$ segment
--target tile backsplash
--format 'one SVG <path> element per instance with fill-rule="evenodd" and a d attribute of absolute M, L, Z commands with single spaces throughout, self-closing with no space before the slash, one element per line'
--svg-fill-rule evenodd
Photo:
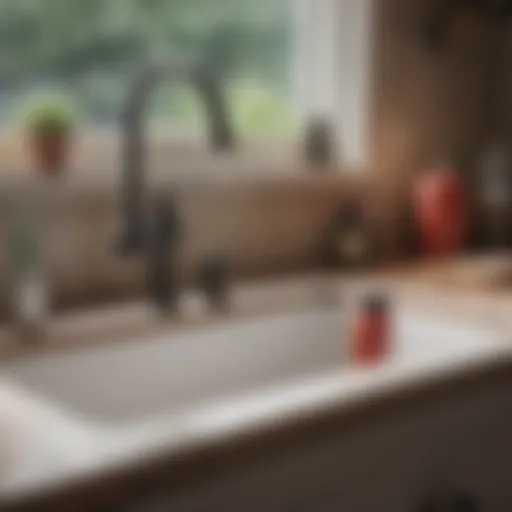
<path fill-rule="evenodd" d="M 312 176 L 298 170 L 295 175 L 289 173 L 209 179 L 201 177 L 171 185 L 158 182 L 158 189 L 169 185 L 177 198 L 184 224 L 184 235 L 181 251 L 183 280 L 191 285 L 195 278 L 201 258 L 211 253 L 219 253 L 225 256 L 235 277 L 253 276 L 310 269 L 319 263 L 321 241 L 328 223 L 348 193 L 363 193 L 370 214 L 378 223 L 393 216 L 388 214 L 395 203 L 387 200 L 383 187 L 366 185 L 362 177 L 357 183 L 339 175 Z M 3 291 L 0 300 L 0 317 L 8 312 L 9 269 L 8 262 L 8 229 L 20 200 L 30 195 L 36 199 L 44 216 L 41 229 L 46 265 L 55 307 L 59 308 L 126 299 L 142 295 L 144 286 L 144 259 L 140 257 L 121 257 L 115 247 L 121 218 L 118 186 L 101 187 L 81 184 L 74 182 L 21 186 L 4 186 L 0 192 L 0 228 L 1 232 L 0 285 Z"/>
<path fill-rule="evenodd" d="M 354 193 L 361 199 L 377 229 L 381 254 L 385 257 L 396 255 L 399 250 L 408 184 L 418 169 L 435 164 L 441 159 L 474 161 L 487 135 L 485 96 L 489 81 L 484 71 L 493 30 L 481 29 L 464 37 L 458 44 L 441 55 L 431 55 L 421 43 L 420 36 L 423 22 L 434 7 L 430 0 L 383 0 L 376 2 L 371 93 L 369 175 L 362 172 L 314 175 L 302 170 L 296 147 L 240 146 L 236 155 L 212 164 L 212 153 L 195 145 L 170 144 L 168 140 L 151 140 L 147 153 L 152 182 L 159 187 L 169 186 L 168 176 L 178 171 L 187 181 L 176 180 L 179 202 L 186 225 L 183 247 L 183 277 L 189 284 L 194 279 L 199 259 L 211 252 L 221 252 L 227 259 L 235 276 L 252 276 L 311 268 L 319 262 L 319 244 L 328 222 L 346 195 Z M 49 276 L 56 308 L 119 300 L 142 295 L 144 283 L 144 262 L 140 259 L 124 259 L 115 252 L 115 235 L 120 219 L 119 198 L 120 136 L 80 136 L 69 176 L 61 183 L 37 186 L 34 195 L 44 202 L 45 221 L 43 235 Z M 14 206 L 28 189 L 34 190 L 21 137 L 12 134 L 0 137 L 0 168 L 14 170 L 2 172 L 0 190 L 0 318 L 6 315 L 9 277 L 6 241 Z M 23 176 L 29 181 L 27 186 L 20 184 Z"/>

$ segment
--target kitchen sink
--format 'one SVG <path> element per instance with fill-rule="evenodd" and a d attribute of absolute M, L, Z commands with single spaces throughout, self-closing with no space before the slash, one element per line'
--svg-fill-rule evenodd
<path fill-rule="evenodd" d="M 157 336 L 117 343 L 93 346 L 59 354 L 35 355 L 20 361 L 5 363 L 0 369 L 0 378 L 88 421 L 106 424 L 131 423 L 166 414 L 175 414 L 188 408 L 210 404 L 216 401 L 294 383 L 306 378 L 339 369 L 343 372 L 360 371 L 351 365 L 348 329 L 342 312 L 336 309 L 318 309 L 298 313 L 279 314 L 203 327 L 196 327 Z M 462 355 L 485 346 L 489 339 L 488 333 L 456 323 L 410 312 L 402 312 L 395 317 L 392 349 L 386 364 L 406 364 L 415 360 L 440 359 L 448 355 Z"/>

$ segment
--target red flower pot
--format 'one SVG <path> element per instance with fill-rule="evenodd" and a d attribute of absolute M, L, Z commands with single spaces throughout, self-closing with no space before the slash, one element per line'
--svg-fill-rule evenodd
<path fill-rule="evenodd" d="M 30 141 L 31 151 L 36 164 L 39 170 L 50 177 L 56 177 L 62 174 L 67 164 L 69 153 L 69 134 L 62 132 L 43 132 L 31 134 Z"/>
<path fill-rule="evenodd" d="M 414 188 L 414 204 L 416 227 L 420 245 L 423 253 L 432 256 L 452 256 L 460 252 L 464 247 L 468 230 L 468 197 L 462 176 L 457 172 L 446 167 L 423 174 L 417 181 Z"/>

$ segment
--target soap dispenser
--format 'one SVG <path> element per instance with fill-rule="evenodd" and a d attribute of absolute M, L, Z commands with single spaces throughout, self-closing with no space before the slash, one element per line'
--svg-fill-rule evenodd
<path fill-rule="evenodd" d="M 341 205 L 332 222 L 328 230 L 326 242 L 326 251 L 325 258 L 328 265 L 338 268 L 343 268 L 353 270 L 363 268 L 369 264 L 373 258 L 374 249 L 373 238 L 369 223 L 359 202 L 355 200 L 348 200 Z"/>

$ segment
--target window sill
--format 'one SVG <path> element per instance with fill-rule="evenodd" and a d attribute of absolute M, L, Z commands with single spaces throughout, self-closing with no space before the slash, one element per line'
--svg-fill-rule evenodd
<path fill-rule="evenodd" d="M 225 155 L 214 154 L 208 147 L 207 142 L 199 139 L 188 139 L 152 134 L 147 142 L 148 168 L 157 168 L 165 165 L 170 170 L 206 164 L 217 159 L 240 161 L 258 160 L 279 165 L 300 159 L 298 144 L 283 140 L 260 140 L 256 142 L 239 142 L 234 151 Z M 73 145 L 71 158 L 68 174 L 88 173 L 96 169 L 103 174 L 109 171 L 115 172 L 121 167 L 122 138 L 120 134 L 115 132 L 88 132 L 79 136 Z M 17 132 L 0 133 L 0 173 L 15 172 L 29 173 L 31 166 L 23 135 Z"/>
<path fill-rule="evenodd" d="M 306 166 L 297 146 L 286 142 L 264 141 L 241 144 L 233 153 L 214 153 L 198 141 L 182 141 L 161 136 L 152 137 L 148 144 L 148 188 L 167 186 L 185 187 L 190 186 L 212 186 L 216 187 L 274 183 L 283 181 L 288 184 L 310 182 L 322 186 L 333 182 L 340 183 L 341 168 L 334 168 L 323 171 L 314 171 Z M 57 181 L 42 180 L 35 175 L 29 161 L 20 134 L 0 134 L 0 196 L 8 202 L 18 191 L 42 189 L 55 200 L 61 198 L 73 201 L 80 198 L 97 199 L 102 196 L 110 198 L 119 192 L 122 167 L 120 137 L 114 133 L 93 133 L 81 135 L 74 149 L 70 165 L 62 177 Z M 348 182 L 344 176 L 343 182 Z"/>
<path fill-rule="evenodd" d="M 235 151 L 227 153 L 215 153 L 209 150 L 206 144 L 199 141 L 181 140 L 160 135 L 152 136 L 147 145 L 147 167 L 149 175 L 148 184 L 176 184 L 221 182 L 226 180 L 257 181 L 285 177 L 303 178 L 313 174 L 302 158 L 298 145 L 283 141 L 270 140 L 239 144 Z M 121 137 L 115 133 L 98 133 L 82 134 L 74 145 L 69 167 L 58 182 L 60 189 L 75 188 L 84 190 L 89 189 L 108 190 L 119 186 L 122 166 Z M 0 179 L 4 189 L 11 184 L 30 184 L 41 181 L 36 178 L 23 142 L 23 137 L 18 133 L 0 134 Z M 337 167 L 326 172 L 314 174 L 339 174 Z"/>

